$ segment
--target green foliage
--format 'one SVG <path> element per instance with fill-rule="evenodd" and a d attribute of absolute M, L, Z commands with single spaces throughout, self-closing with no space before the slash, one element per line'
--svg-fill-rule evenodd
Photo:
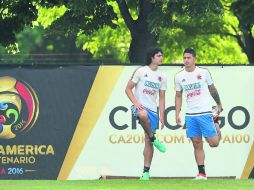
<path fill-rule="evenodd" d="M 37 0 L 29 1 L 31 0 L 17 1 L 5 1 L 1 0 L 0 3 L 0 42 L 5 46 L 16 42 L 15 34 L 23 30 L 27 26 L 32 26 L 33 21 L 37 20 L 38 12 L 37 7 L 40 6 L 54 9 L 54 7 L 66 7 L 66 10 L 63 10 L 64 14 L 56 20 L 51 26 L 51 32 L 61 32 L 65 34 L 71 34 L 78 33 L 81 31 L 84 33 L 90 33 L 99 29 L 105 26 L 116 27 L 113 21 L 117 18 L 111 6 L 107 4 L 107 2 L 103 0 L 74 0 L 66 1 L 56 0 L 52 1 L 46 0 Z M 45 18 L 54 18 L 50 15 Z M 46 25 L 48 23 L 43 23 Z"/>
<path fill-rule="evenodd" d="M 17 40 L 17 44 L 15 44 L 6 48 L 2 46 L 0 46 L 0 51 L 3 55 L 1 57 L 2 61 L 9 63 L 23 63 L 25 59 L 30 59 L 30 53 L 31 53 L 42 44 L 43 35 L 43 31 L 42 27 L 36 26 L 32 28 L 28 27 L 27 27 L 21 32 L 16 35 Z M 15 54 L 15 56 L 11 55 Z"/>
<path fill-rule="evenodd" d="M 47 8 L 39 6 L 38 7 L 38 15 L 37 22 L 45 28 L 48 28 L 52 23 L 53 22 L 62 16 L 66 11 L 67 10 L 65 6 L 63 6 L 59 7 L 55 6 L 51 8 Z"/>
<path fill-rule="evenodd" d="M 113 10 L 112 6 L 109 5 L 106 1 L 98 0 L 92 0 L 94 1 L 86 0 L 71 0 L 69 1 L 65 1 L 62 3 L 67 9 L 63 15 L 58 19 L 54 21 L 50 27 L 50 31 L 55 32 L 60 32 L 67 35 L 75 34 L 80 33 L 89 34 L 102 28 L 105 26 L 109 26 L 115 28 L 116 26 L 113 21 L 117 19 L 116 15 Z"/>
<path fill-rule="evenodd" d="M 116 3 L 112 2 L 108 3 L 113 7 L 114 11 L 118 16 L 118 19 L 113 22 L 118 26 L 114 29 L 108 26 L 106 26 L 103 28 L 96 31 L 89 35 L 87 35 L 83 33 L 78 34 L 77 41 L 76 43 L 79 48 L 81 46 L 84 51 L 88 51 L 92 53 L 94 59 L 101 59 L 108 62 L 109 61 L 114 61 L 118 60 L 118 62 L 124 63 L 129 62 L 128 57 L 129 46 L 131 39 L 130 33 L 125 24 L 123 18 L 120 17 L 120 12 L 118 8 Z"/>
<path fill-rule="evenodd" d="M 182 63 L 182 53 L 185 47 L 192 47 L 196 49 L 198 54 L 198 63 L 218 63 L 218 61 L 225 63 L 244 63 L 248 62 L 246 55 L 242 53 L 235 39 L 231 37 L 226 37 L 218 35 L 195 35 L 195 33 L 186 32 L 181 29 L 165 29 L 161 31 L 159 42 L 158 41 L 158 45 L 162 47 L 164 51 L 164 63 Z M 106 58 L 117 59 L 121 62 L 128 62 L 127 57 L 128 48 L 130 40 L 130 34 L 124 23 L 123 19 L 118 19 L 117 24 L 120 26 L 113 30 L 113 29 L 107 27 L 95 32 L 91 35 L 79 35 L 77 42 L 77 46 L 83 46 L 84 51 L 86 49 L 92 53 L 94 58 L 101 59 Z M 198 23 L 197 25 L 189 26 L 192 28 L 198 27 Z"/>
<path fill-rule="evenodd" d="M 254 2 L 250 0 L 238 0 L 232 4 L 231 9 L 241 23 L 243 23 L 244 24 L 240 25 L 241 29 L 246 30 L 251 30 L 252 27 L 254 23 L 254 11 L 253 13 L 254 7 Z"/>
<path fill-rule="evenodd" d="M 123 18 L 116 1 L 112 0 L 76 0 L 64 1 L 58 0 L 50 1 L 46 0 L 22 1 L 6 1 L 0 0 L 0 43 L 9 48 L 0 47 L 0 52 L 5 53 L 11 52 L 20 55 L 20 61 L 28 58 L 28 54 L 39 49 L 45 52 L 59 52 L 64 51 L 66 41 L 69 35 L 69 40 L 74 39 L 77 35 L 76 44 L 77 48 L 81 47 L 84 52 L 90 52 L 95 59 L 110 60 L 119 60 L 119 62 L 129 62 L 128 57 L 130 43 L 132 39 L 132 35 Z M 162 47 L 164 51 L 164 63 L 177 63 L 182 62 L 182 50 L 187 47 L 194 47 L 197 51 L 199 63 L 216 63 L 219 61 L 223 63 L 244 63 L 249 62 L 233 35 L 241 35 L 241 29 L 246 26 L 251 27 L 250 30 L 254 36 L 253 18 L 253 3 L 243 0 L 218 0 L 214 1 L 206 0 L 195 0 L 189 1 L 187 0 L 143 1 L 151 4 L 153 8 L 151 12 L 145 12 L 140 5 L 140 1 L 126 0 L 126 5 L 135 24 L 140 24 L 140 18 L 148 13 L 147 21 L 149 22 L 149 32 L 158 36 L 158 45 Z M 239 24 L 239 22 L 245 21 L 246 25 Z M 36 25 L 43 25 L 43 28 Z M 33 24 L 34 28 L 30 28 Z"/>
<path fill-rule="evenodd" d="M 15 34 L 21 31 L 22 31 L 25 26 L 32 26 L 31 20 L 36 20 L 37 16 L 37 10 L 35 4 L 31 1 L 26 0 L 24 1 L 5 1 L 1 0 L 0 3 L 0 41 L 4 46 L 8 46 L 10 44 L 14 44 L 16 41 Z"/>
<path fill-rule="evenodd" d="M 19 43 L 20 41 L 19 46 L 20 52 L 23 54 L 27 54 L 31 52 L 32 51 L 42 43 L 42 38 L 43 30 L 40 26 L 32 28 L 29 27 L 25 28 L 21 33 L 17 34 L 17 39 Z"/>
<path fill-rule="evenodd" d="M 130 35 L 129 33 L 128 35 L 128 30 L 123 26 L 124 27 L 119 27 L 113 31 L 110 27 L 106 27 L 95 32 L 94 32 L 90 35 L 81 34 L 78 36 L 76 44 L 79 46 L 82 46 L 82 49 L 91 52 L 93 56 L 93 58 L 100 59 L 101 59 L 108 62 L 108 61 L 113 60 L 114 62 L 117 60 L 120 62 L 128 62 L 128 57 L 127 57 L 129 49 Z"/>
<path fill-rule="evenodd" d="M 161 29 L 170 28 L 168 29 L 176 28 L 180 28 L 185 30 L 189 32 L 195 33 L 199 30 L 205 30 L 206 32 L 210 32 L 218 29 L 221 22 L 221 16 L 224 10 L 222 4 L 217 0 L 213 1 L 201 0 L 203 1 L 197 0 L 191 0 L 193 1 L 185 0 L 176 1 L 172 0 L 168 0 L 164 1 L 154 1 L 155 8 L 149 16 L 149 24 L 151 32 L 159 33 Z"/>
<path fill-rule="evenodd" d="M 243 64 L 248 62 L 246 55 L 242 52 L 235 39 L 231 37 L 227 37 L 216 35 L 203 35 L 189 36 L 189 34 L 184 31 L 179 29 L 173 30 L 164 30 L 160 36 L 159 45 L 163 48 L 164 52 L 164 63 L 182 63 L 182 53 L 186 47 L 194 48 L 197 52 L 197 63 L 215 63 L 215 64 L 219 62 L 224 63 L 230 63 Z"/>

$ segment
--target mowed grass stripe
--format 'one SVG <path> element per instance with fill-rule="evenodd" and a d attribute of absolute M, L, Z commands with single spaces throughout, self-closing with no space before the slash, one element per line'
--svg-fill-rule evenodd
<path fill-rule="evenodd" d="M 0 180 L 0 184 L 1 190 L 64 190 L 203 190 L 248 190 L 254 189 L 254 180 L 246 180 L 224 179 L 212 179 L 205 181 L 198 181 L 187 179 L 153 179 L 149 181 L 140 181 L 136 179 L 113 179 L 109 180 L 80 180 L 68 181 L 46 180 Z"/>

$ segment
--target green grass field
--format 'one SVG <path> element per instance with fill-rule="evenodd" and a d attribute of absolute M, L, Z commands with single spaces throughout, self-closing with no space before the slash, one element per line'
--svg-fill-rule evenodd
<path fill-rule="evenodd" d="M 254 189 L 254 180 L 246 180 L 224 179 L 212 179 L 205 181 L 196 181 L 188 179 L 153 179 L 149 181 L 140 181 L 136 179 L 113 179 L 109 180 L 99 180 L 67 181 L 45 180 L 0 180 L 0 189 L 3 190 L 250 190 Z"/>

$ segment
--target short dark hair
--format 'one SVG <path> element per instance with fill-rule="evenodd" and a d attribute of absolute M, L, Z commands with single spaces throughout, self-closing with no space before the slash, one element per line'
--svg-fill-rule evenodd
<path fill-rule="evenodd" d="M 186 48 L 183 53 L 183 54 L 188 53 L 192 54 L 193 57 L 196 57 L 196 53 L 194 49 L 190 48 Z"/>
<path fill-rule="evenodd" d="M 154 57 L 154 55 L 160 52 L 163 54 L 163 52 L 161 48 L 155 47 L 154 48 L 150 48 L 147 52 L 145 61 L 145 65 L 150 65 L 152 61 L 152 57 Z"/>

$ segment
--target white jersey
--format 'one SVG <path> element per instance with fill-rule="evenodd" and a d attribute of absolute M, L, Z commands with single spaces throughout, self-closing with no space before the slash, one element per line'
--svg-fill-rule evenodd
<path fill-rule="evenodd" d="M 175 90 L 178 91 L 183 91 L 186 99 L 187 105 L 186 113 L 192 113 L 190 114 L 197 113 L 208 112 L 212 111 L 212 106 L 210 102 L 210 93 L 208 88 L 208 84 L 209 85 L 213 84 L 213 81 L 209 72 L 207 69 L 201 68 L 196 66 L 195 70 L 191 72 L 187 72 L 186 70 L 183 70 L 176 74 L 175 79 Z"/>
<path fill-rule="evenodd" d="M 157 104 L 156 100 L 159 90 L 166 90 L 167 86 L 167 80 L 166 75 L 161 72 L 161 71 L 157 69 L 156 71 L 151 70 L 149 66 L 142 66 L 135 71 L 131 79 L 136 85 L 135 87 L 135 91 L 134 95 L 138 102 L 142 105 L 151 110 L 155 112 L 157 112 Z"/>

